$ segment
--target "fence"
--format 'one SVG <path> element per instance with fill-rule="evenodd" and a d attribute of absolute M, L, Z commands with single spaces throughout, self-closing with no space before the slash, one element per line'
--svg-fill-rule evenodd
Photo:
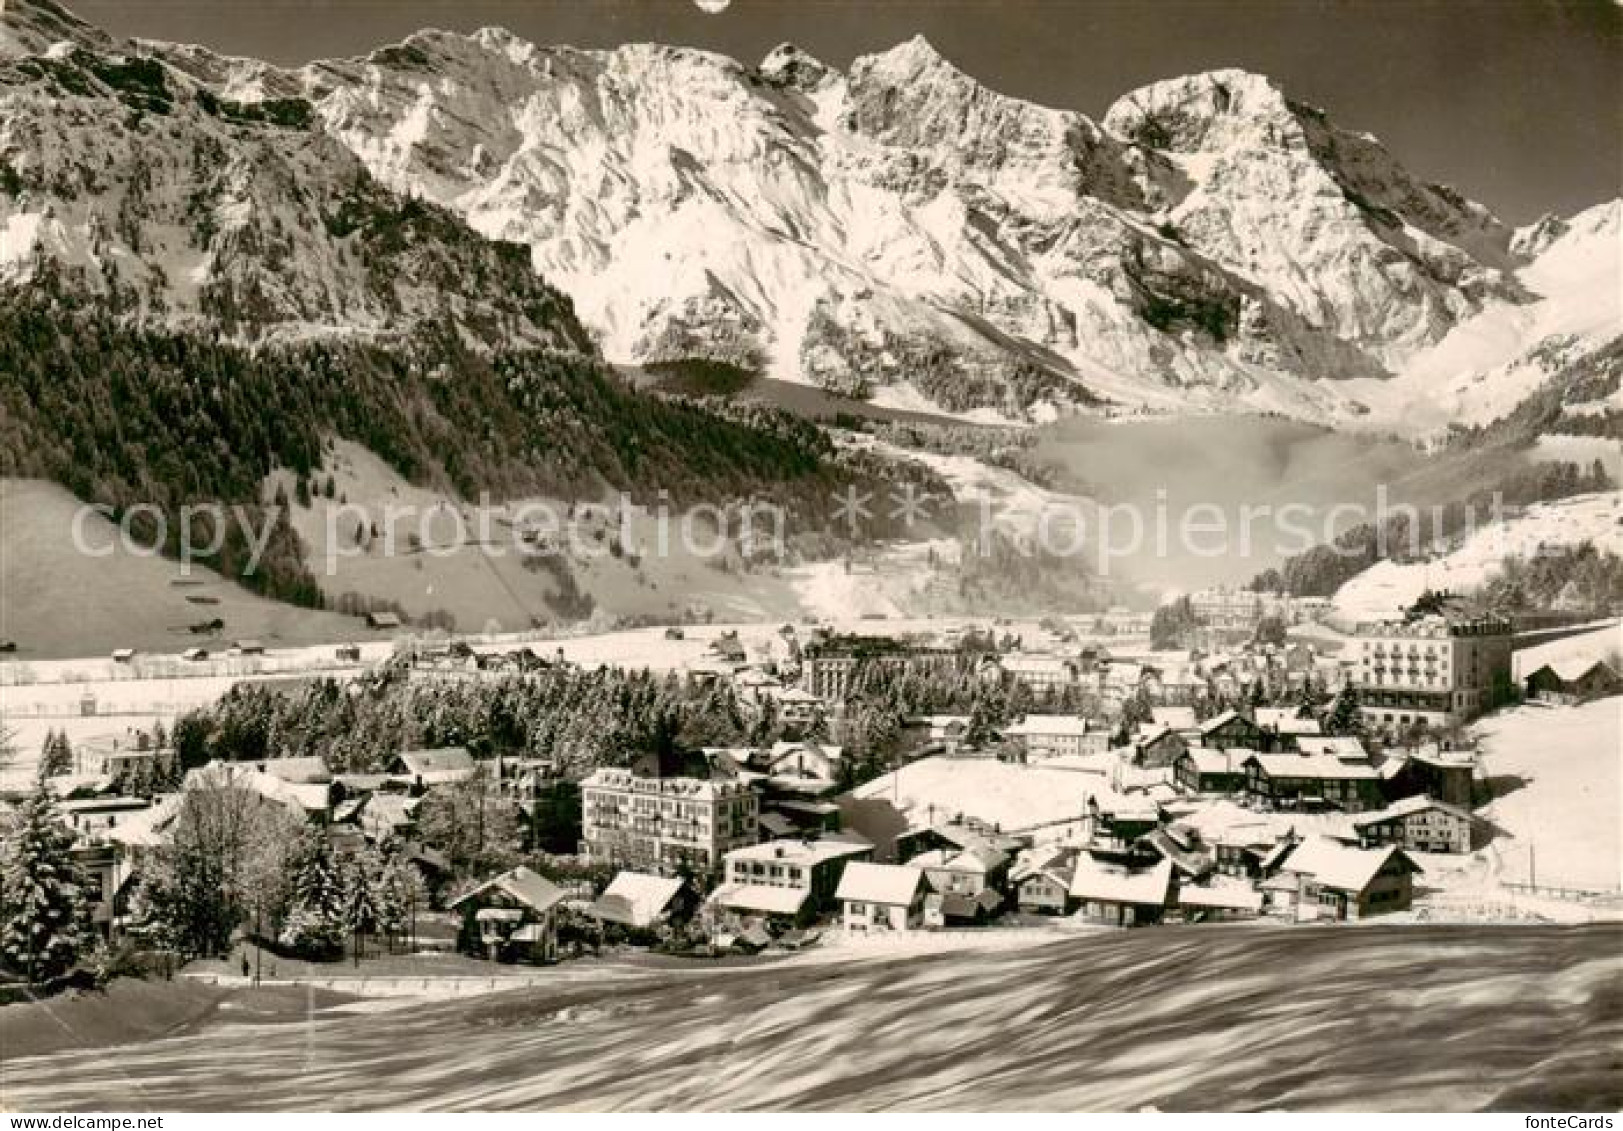
<path fill-rule="evenodd" d="M 464 997 L 517 989 L 526 989 L 558 984 L 558 975 L 554 974 L 518 974 L 495 976 L 314 976 L 283 978 L 261 978 L 256 985 L 262 987 L 289 987 L 321 989 L 363 998 L 428 997 Z M 234 975 L 200 974 L 186 973 L 181 976 L 189 980 L 224 988 L 250 988 L 256 984 L 253 978 Z"/>

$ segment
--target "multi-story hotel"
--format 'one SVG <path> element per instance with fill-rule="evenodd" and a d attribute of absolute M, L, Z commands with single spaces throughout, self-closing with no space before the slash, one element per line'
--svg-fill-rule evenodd
<path fill-rule="evenodd" d="M 1361 625 L 1358 630 L 1357 663 L 1353 678 L 1366 722 L 1386 731 L 1398 731 L 1419 722 L 1440 728 L 1460 724 L 1507 701 L 1512 695 L 1510 622 L 1499 618 L 1432 615 L 1415 620 Z"/>
<path fill-rule="evenodd" d="M 953 650 L 918 647 L 887 638 L 850 636 L 830 639 L 807 648 L 802 658 L 802 687 L 809 693 L 826 702 L 843 699 L 852 674 L 862 665 L 891 669 L 934 667 L 950 667 L 964 660 L 964 653 Z"/>
<path fill-rule="evenodd" d="M 684 865 L 700 872 L 717 872 L 726 853 L 758 841 L 758 797 L 748 785 L 738 781 L 685 778 L 642 777 L 626 769 L 601 768 L 582 782 L 583 837 L 581 854 L 594 861 L 669 873 Z"/>

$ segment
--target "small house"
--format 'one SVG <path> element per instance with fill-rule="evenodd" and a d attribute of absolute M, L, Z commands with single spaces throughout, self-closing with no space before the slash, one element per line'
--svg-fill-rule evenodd
<path fill-rule="evenodd" d="M 679 911 L 686 885 L 682 879 L 621 870 L 586 912 L 601 923 L 616 925 L 633 930 L 648 931 L 663 924 Z"/>
<path fill-rule="evenodd" d="M 401 617 L 397 613 L 390 611 L 374 611 L 366 614 L 364 619 L 367 627 L 376 630 L 399 630 L 402 626 Z"/>
<path fill-rule="evenodd" d="M 1539 701 L 1561 703 L 1578 703 L 1623 692 L 1623 677 L 1603 659 L 1587 663 L 1582 660 L 1567 660 L 1543 665 L 1527 676 L 1525 682 L 1527 698 Z"/>
<path fill-rule="evenodd" d="M 448 909 L 461 913 L 463 921 L 458 944 L 464 951 L 507 962 L 550 962 L 557 958 L 557 909 L 567 896 L 564 890 L 528 868 L 522 865 L 483 883 L 452 902 Z"/>
<path fill-rule="evenodd" d="M 1073 910 L 1069 892 L 1078 852 L 1074 847 L 1059 846 L 1043 850 L 1034 850 L 1023 855 L 1011 873 L 1011 884 L 1014 890 L 1016 904 L 1021 911 L 1063 915 Z"/>
<path fill-rule="evenodd" d="M 1159 922 L 1163 917 L 1171 894 L 1173 866 L 1170 860 L 1164 859 L 1147 868 L 1137 868 L 1103 859 L 1086 851 L 1078 857 L 1068 896 L 1079 907 L 1079 916 L 1087 922 L 1124 927 Z"/>
<path fill-rule="evenodd" d="M 1153 769 L 1173 766 L 1188 747 L 1186 739 L 1173 728 L 1163 725 L 1153 725 L 1141 731 L 1131 742 L 1129 756 L 1132 763 L 1142 768 Z"/>
<path fill-rule="evenodd" d="M 1273 911 L 1299 921 L 1330 920 L 1357 920 L 1380 914 L 1408 910 L 1412 904 L 1412 877 L 1422 870 L 1402 849 L 1394 845 L 1365 849 L 1321 836 L 1298 844 L 1283 860 L 1279 873 L 1263 884 Z"/>
<path fill-rule="evenodd" d="M 1262 731 L 1251 719 L 1233 710 L 1227 710 L 1199 724 L 1199 744 L 1208 748 L 1224 750 L 1236 747 L 1251 749 L 1260 749 L 1264 739 Z"/>
<path fill-rule="evenodd" d="M 470 752 L 463 746 L 401 751 L 396 754 L 386 766 L 386 772 L 395 777 L 408 779 L 413 786 L 422 788 L 466 782 L 477 776 L 478 768 Z"/>
<path fill-rule="evenodd" d="M 1223 795 L 1239 793 L 1245 786 L 1244 760 L 1255 752 L 1242 748 L 1220 750 L 1197 746 L 1186 748 L 1174 764 L 1174 778 L 1180 788 L 1190 793 Z"/>
<path fill-rule="evenodd" d="M 916 867 L 863 862 L 853 862 L 846 865 L 835 895 L 843 905 L 842 924 L 847 931 L 876 932 L 908 930 L 922 925 L 926 886 L 924 872 Z"/>
<path fill-rule="evenodd" d="M 1468 854 L 1472 847 L 1473 818 L 1471 813 L 1454 805 L 1422 796 L 1401 799 L 1380 810 L 1354 818 L 1353 825 L 1365 847 L 1392 844 L 1414 851 Z"/>

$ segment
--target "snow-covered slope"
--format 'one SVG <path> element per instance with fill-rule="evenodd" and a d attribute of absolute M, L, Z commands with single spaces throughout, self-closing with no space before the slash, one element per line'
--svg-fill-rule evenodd
<path fill-rule="evenodd" d="M 1395 380 L 1359 380 L 1339 387 L 1370 406 L 1378 423 L 1407 421 L 1413 430 L 1433 431 L 1454 423 L 1484 425 L 1509 414 L 1516 406 L 1565 371 L 1596 369 L 1605 349 L 1623 339 L 1623 199 L 1612 199 L 1565 221 L 1549 217 L 1517 232 L 1511 247 L 1530 261 L 1517 274 L 1531 301 L 1493 300 L 1410 360 Z M 1615 388 L 1606 403 L 1623 411 Z"/>
<path fill-rule="evenodd" d="M 1623 492 L 1605 492 L 1531 505 L 1519 514 L 1500 522 L 1486 522 L 1450 552 L 1427 562 L 1401 563 L 1389 559 L 1380 561 L 1342 586 L 1334 598 L 1337 614 L 1351 622 L 1394 619 L 1428 589 L 1466 593 L 1482 585 L 1497 575 L 1506 556 L 1532 557 L 1545 547 L 1573 547 L 1589 541 L 1599 550 L 1623 555 Z"/>

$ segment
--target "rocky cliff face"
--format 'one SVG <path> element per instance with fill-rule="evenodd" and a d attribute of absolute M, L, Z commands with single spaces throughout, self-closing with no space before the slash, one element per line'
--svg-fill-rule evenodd
<path fill-rule="evenodd" d="M 146 289 L 172 305 L 205 307 L 188 289 L 249 292 L 292 318 L 382 323 L 429 302 L 436 282 L 469 273 L 450 262 L 439 275 L 378 260 L 308 223 L 357 180 L 443 209 L 480 234 L 527 247 L 531 268 L 567 293 L 607 357 L 629 363 L 703 356 L 877 400 L 1019 417 L 1100 399 L 1166 408 L 1251 406 L 1338 422 L 1366 410 L 1350 389 L 1403 373 L 1465 322 L 1536 300 L 1518 272 L 1559 233 L 1518 237 L 1478 204 L 1410 175 L 1372 136 L 1342 130 L 1259 75 L 1227 70 L 1156 83 L 1124 96 L 1099 121 L 989 91 L 918 38 L 838 70 L 787 44 L 753 67 L 707 52 L 646 44 L 596 52 L 537 46 L 490 28 L 470 36 L 428 31 L 366 56 L 289 70 L 168 44 L 112 45 L 42 0 L 27 0 L 9 31 L 11 120 L 0 146 L 23 189 L 0 197 L 8 218 L 8 263 L 37 246 L 87 266 L 111 261 L 93 247 L 97 227 L 131 195 L 82 180 L 114 176 L 102 135 L 163 186 L 164 212 L 137 226 L 163 253 L 123 244 L 137 272 L 162 264 L 169 282 Z M 67 35 L 74 56 L 144 58 L 176 92 L 166 113 L 131 107 L 127 90 L 74 96 L 46 74 Z M 67 126 L 83 140 L 60 171 L 40 139 Z M 465 301 L 499 303 L 487 286 Z"/>
<path fill-rule="evenodd" d="M 476 341 L 526 343 L 576 350 L 593 348 L 567 300 L 533 273 L 524 250 L 482 239 L 451 212 L 383 188 L 347 148 L 321 130 L 312 104 L 295 93 L 241 100 L 219 92 L 154 56 L 111 42 L 54 6 L 36 2 L 21 9 L 37 18 L 12 24 L 15 5 L 9 6 L 0 69 L 0 280 L 52 284 L 139 316 L 179 324 L 204 322 L 246 339 L 330 333 L 399 333 L 431 322 L 451 324 Z"/>

